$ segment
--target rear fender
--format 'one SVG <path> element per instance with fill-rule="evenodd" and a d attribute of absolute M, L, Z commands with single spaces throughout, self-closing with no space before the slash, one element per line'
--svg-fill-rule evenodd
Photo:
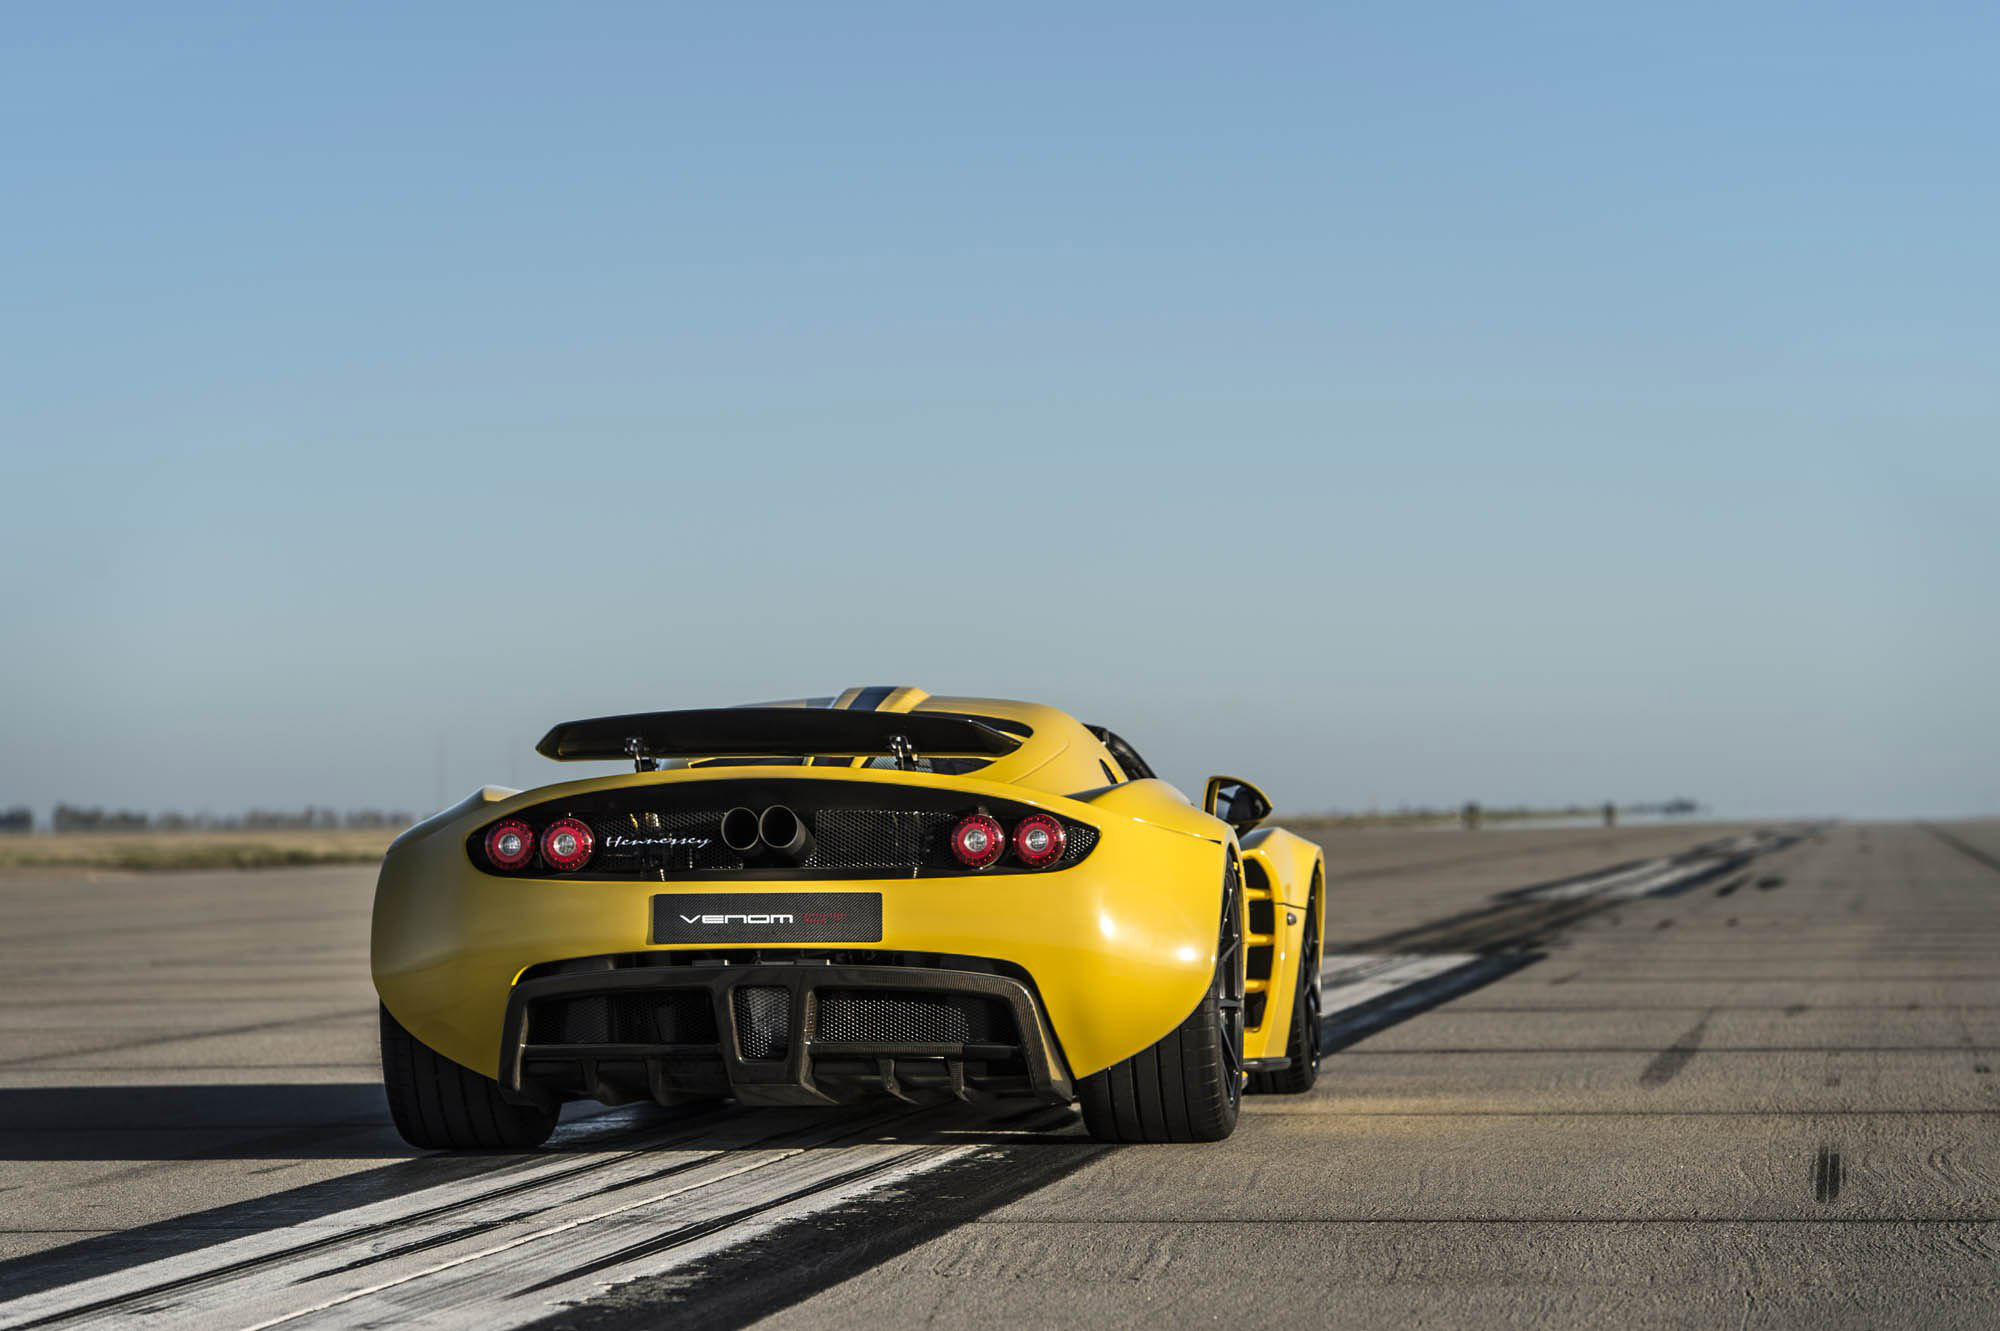
<path fill-rule="evenodd" d="M 1222 844 L 1230 840 L 1234 834 L 1229 825 L 1194 806 L 1178 788 L 1163 780 L 1149 778 L 1085 792 L 1071 797 L 1074 801 L 1128 819 Z"/>

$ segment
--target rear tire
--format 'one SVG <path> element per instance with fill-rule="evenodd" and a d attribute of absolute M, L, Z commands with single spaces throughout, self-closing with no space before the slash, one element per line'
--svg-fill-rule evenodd
<path fill-rule="evenodd" d="M 419 1148 L 457 1150 L 529 1150 L 543 1145 L 555 1127 L 558 1110 L 512 1104 L 502 1097 L 498 1083 L 443 1057 L 412 1036 L 383 1006 L 380 1010 L 380 1038 L 383 1078 L 393 1120 L 404 1141 Z"/>
<path fill-rule="evenodd" d="M 1244 971 L 1238 870 L 1232 858 L 1225 884 L 1217 964 L 1208 993 L 1186 1019 L 1155 1044 L 1131 1057 L 1080 1080 L 1078 1090 L 1086 1127 L 1097 1140 L 1111 1142 L 1210 1142 L 1229 1137 L 1237 1122 L 1243 1085 L 1242 1060 Z"/>
<path fill-rule="evenodd" d="M 1286 1050 L 1291 1063 L 1283 1069 L 1251 1073 L 1247 1090 L 1254 1094 L 1299 1094 L 1310 1090 L 1316 1082 L 1322 1053 L 1321 1012 L 1318 974 L 1321 963 L 1317 903 L 1308 910 L 1299 970 L 1299 983 L 1296 989 Z"/>

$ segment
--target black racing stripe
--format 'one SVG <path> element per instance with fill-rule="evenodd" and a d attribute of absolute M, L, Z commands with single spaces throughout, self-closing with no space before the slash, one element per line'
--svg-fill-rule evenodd
<path fill-rule="evenodd" d="M 855 699 L 845 710 L 876 711 L 897 686 L 871 686 L 862 688 L 857 693 Z M 808 760 L 808 766 L 847 767 L 853 766 L 853 760 L 845 758 L 818 757 Z M 828 707 L 838 707 L 838 698 L 828 701 Z"/>
<path fill-rule="evenodd" d="M 848 767 L 852 765 L 852 759 L 819 756 L 808 759 L 806 765 L 810 767 Z M 839 708 L 839 694 L 824 700 L 823 706 L 829 710 Z"/>

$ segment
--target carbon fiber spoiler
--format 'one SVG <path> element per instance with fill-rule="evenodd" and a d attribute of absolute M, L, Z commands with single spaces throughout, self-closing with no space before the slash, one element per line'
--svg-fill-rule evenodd
<path fill-rule="evenodd" d="M 569 721 L 553 727 L 535 747 L 542 756 L 563 761 L 758 756 L 891 756 L 903 760 L 913 755 L 999 757 L 1018 749 L 1020 739 L 974 717 L 939 713 L 892 713 L 789 707 L 743 707 L 643 713 Z"/>

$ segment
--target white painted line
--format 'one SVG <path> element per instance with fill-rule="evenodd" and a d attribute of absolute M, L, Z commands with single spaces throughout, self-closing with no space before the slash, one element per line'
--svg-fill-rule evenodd
<path fill-rule="evenodd" d="M 405 1266 L 391 1263 L 372 1268 L 373 1280 L 313 1281 L 321 1289 L 315 1301 L 299 1307 L 296 1280 L 254 1291 L 240 1291 L 226 1306 L 232 1313 L 264 1314 L 254 1322 L 223 1321 L 223 1308 L 182 1309 L 166 1326 L 211 1327 L 229 1324 L 246 1331 L 267 1331 L 275 1327 L 399 1326 L 446 1329 L 520 1326 L 544 1318 L 563 1304 L 586 1300 L 623 1281 L 667 1272 L 799 1218 L 833 1207 L 873 1190 L 929 1172 L 975 1151 L 980 1147 L 872 1147 L 790 1152 L 780 1167 L 761 1160 L 733 1163 L 698 1181 L 607 1207 L 585 1208 L 556 1222 L 511 1226 L 520 1231 L 442 1258 Z M 658 1251 L 646 1251 L 683 1235 L 690 1242 Z M 736 1223 L 705 1229 L 740 1212 L 752 1212 Z"/>
<path fill-rule="evenodd" d="M 1337 1019 L 1342 1013 L 1390 1001 L 1401 992 L 1430 988 L 1467 967 L 1493 960 L 1477 954 L 1450 953 L 1442 954 L 1340 954 L 1326 957 L 1322 967 L 1322 1019 Z M 1518 894 L 1521 900 L 1545 901 L 1637 899 L 1658 893 L 1710 873 L 1732 856 L 1765 849 L 1772 839 L 1744 834 L 1719 847 L 1715 853 L 1687 859 L 1659 857 L 1612 871 Z"/>
<path fill-rule="evenodd" d="M 1550 901 L 1574 900 L 1609 895 L 1639 884 L 1649 885 L 1669 875 L 1677 875 L 1681 867 L 1666 859 L 1655 859 L 1616 872 L 1553 885 L 1521 894 L 1523 900 Z"/>
<path fill-rule="evenodd" d="M 1714 871 L 1727 855 L 1717 855 L 1691 860 L 1651 860 L 1615 873 L 1551 886 L 1522 894 L 1522 900 L 1554 901 L 1583 899 L 1630 900 L 1652 895 Z"/>
<path fill-rule="evenodd" d="M 405 1224 L 437 1214 L 456 1215 L 495 1197 L 534 1197 L 539 1186 L 558 1190 L 575 1175 L 585 1174 L 591 1187 L 611 1186 L 621 1177 L 620 1162 L 639 1168 L 655 1168 L 669 1155 L 643 1146 L 633 1150 L 547 1155 L 519 1169 L 443 1184 L 284 1227 L 248 1235 L 196 1251 L 137 1266 L 0 1305 L 0 1328 L 8 1328 L 74 1308 L 122 1297 L 240 1265 L 278 1257 L 309 1245 L 315 1248 L 348 1237 L 361 1240 L 382 1226 Z"/>
<path fill-rule="evenodd" d="M 1612 900 L 1629 900 L 1656 894 L 1717 870 L 1723 863 L 1740 856 L 1760 854 L 1789 843 L 1782 837 L 1746 832 L 1714 846 L 1693 858 L 1649 860 L 1608 874 L 1598 875 L 1523 893 L 1520 899 L 1551 901 L 1597 898 Z"/>
<path fill-rule="evenodd" d="M 1398 991 L 1429 982 L 1482 959 L 1477 954 L 1341 954 L 1327 957 L 1322 967 L 1322 1019 L 1335 1017 L 1345 1011 L 1384 999 Z"/>
<path fill-rule="evenodd" d="M 1685 881 L 1709 872 L 1713 865 L 1708 860 L 1689 864 L 1670 864 L 1648 875 L 1604 888 L 1595 895 L 1605 899 L 1620 900 L 1636 899 L 1665 890 Z"/>
<path fill-rule="evenodd" d="M 760 1114 L 749 1131 L 724 1121 L 705 1131 L 700 1149 L 667 1149 L 672 1134 L 633 1150 L 555 1155 L 518 1170 L 433 1187 L 296 1225 L 251 1235 L 0 1305 L 0 1329 L 56 1319 L 56 1324 L 209 1329 L 376 1325 L 471 1329 L 522 1326 L 625 1280 L 669 1271 L 784 1224 L 950 1164 L 987 1144 L 899 1145 L 933 1116 L 901 1109 L 859 1120 L 811 1110 Z M 887 1142 L 870 1139 L 893 1123 Z"/>

